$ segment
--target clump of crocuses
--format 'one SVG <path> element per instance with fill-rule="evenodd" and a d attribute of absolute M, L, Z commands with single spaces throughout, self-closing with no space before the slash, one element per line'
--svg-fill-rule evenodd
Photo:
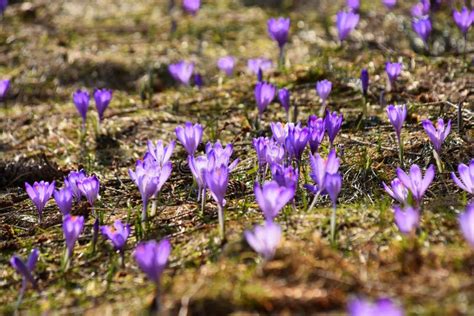
<path fill-rule="evenodd" d="M 18 255 L 13 255 L 10 260 L 10 263 L 15 270 L 22 276 L 22 283 L 17 302 L 17 308 L 21 303 L 22 299 L 29 283 L 36 289 L 37 288 L 37 284 L 36 280 L 33 275 L 34 270 L 39 257 L 39 250 L 35 248 L 31 251 L 25 263 Z"/>
<path fill-rule="evenodd" d="M 243 233 L 247 242 L 256 252 L 262 256 L 265 261 L 271 260 L 275 253 L 277 247 L 280 242 L 282 233 L 280 226 L 272 221 L 265 221 L 264 225 L 259 225 L 255 226 L 253 230 L 247 230 Z"/>
<path fill-rule="evenodd" d="M 101 229 L 103 236 L 111 242 L 115 250 L 120 253 L 121 261 L 122 266 L 124 266 L 124 250 L 128 237 L 130 233 L 130 225 L 128 224 L 124 225 L 120 220 L 116 220 L 112 226 L 102 226 Z"/>
<path fill-rule="evenodd" d="M 26 183 L 25 184 L 26 191 L 30 198 L 33 202 L 37 209 L 38 214 L 39 218 L 39 222 L 41 225 L 43 218 L 43 211 L 48 201 L 51 197 L 54 191 L 55 187 L 55 180 L 51 183 L 43 181 L 38 182 L 34 182 L 33 185 Z"/>

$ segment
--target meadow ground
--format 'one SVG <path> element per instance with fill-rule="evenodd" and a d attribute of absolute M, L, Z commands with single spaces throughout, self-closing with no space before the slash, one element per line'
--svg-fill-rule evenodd
<path fill-rule="evenodd" d="M 36 0 L 12 2 L 0 23 L 0 77 L 12 78 L 11 90 L 0 111 L 0 314 L 13 313 L 21 281 L 8 262 L 13 252 L 25 256 L 33 246 L 42 251 L 37 270 L 40 292 L 28 291 L 20 310 L 26 314 L 49 312 L 64 314 L 137 314 L 145 312 L 153 302 L 154 289 L 137 267 L 131 255 L 137 239 L 170 239 L 173 249 L 162 283 L 162 310 L 168 314 L 192 314 L 221 315 L 234 312 L 289 313 L 344 312 L 349 298 L 359 295 L 374 298 L 387 295 L 399 303 L 411 314 L 459 315 L 472 313 L 474 306 L 474 255 L 459 231 L 457 217 L 469 197 L 454 185 L 448 174 L 473 157 L 473 112 L 474 90 L 472 41 L 464 51 L 462 38 L 452 22 L 449 9 L 436 12 L 430 52 L 426 52 L 410 27 L 409 4 L 402 4 L 390 13 L 376 1 L 363 1 L 359 26 L 342 46 L 336 42 L 335 15 L 344 1 L 285 1 L 231 0 L 205 1 L 197 17 L 182 14 L 179 8 L 169 11 L 167 0 L 139 0 L 55 1 Z M 253 94 L 255 77 L 246 72 L 246 59 L 263 56 L 276 61 L 277 49 L 266 33 L 266 19 L 275 16 L 290 16 L 292 25 L 284 69 L 275 69 L 265 75 L 273 84 L 291 89 L 300 121 L 318 112 L 320 104 L 313 85 L 320 79 L 330 79 L 334 84 L 328 107 L 345 115 L 342 130 L 335 143 L 342 161 L 343 185 L 337 213 L 337 243 L 332 247 L 328 240 L 330 202 L 325 198 L 310 212 L 305 211 L 311 197 L 301 188 L 297 194 L 297 212 L 288 206 L 277 219 L 285 233 L 274 260 L 264 264 L 244 241 L 242 232 L 263 220 L 252 191 L 257 162 L 251 139 L 258 135 L 270 135 L 270 121 L 285 121 L 285 112 L 274 102 L 264 114 L 260 132 L 252 126 L 257 112 Z M 140 195 L 127 172 L 146 151 L 146 140 L 173 140 L 175 127 L 187 121 L 200 122 L 205 127 L 204 142 L 218 140 L 234 144 L 234 156 L 242 159 L 233 175 L 226 206 L 227 242 L 222 247 L 218 239 L 216 204 L 210 199 L 201 215 L 183 147 L 179 145 L 172 158 L 174 169 L 160 196 L 158 215 L 152 218 L 142 238 L 134 227 L 141 207 Z M 37 214 L 24 189 L 24 182 L 61 180 L 69 171 L 81 168 L 97 175 L 102 181 L 98 209 L 103 211 L 105 224 L 119 218 L 132 224 L 132 233 L 128 242 L 125 268 L 120 268 L 110 244 L 101 238 L 97 253 L 89 252 L 92 218 L 87 218 L 86 229 L 75 249 L 74 268 L 62 274 L 60 267 L 64 246 L 60 213 L 52 200 L 44 210 L 44 224 L 37 225 Z M 386 117 L 385 104 L 406 103 L 410 112 L 403 130 L 407 166 L 415 163 L 424 168 L 434 161 L 429 140 L 421 126 L 421 119 L 452 119 L 453 129 L 443 147 L 444 173 L 438 172 L 426 195 L 417 242 L 403 239 L 394 223 L 390 200 L 380 185 L 393 179 L 399 162 L 394 132 Z M 80 119 L 70 97 L 77 88 L 109 87 L 115 92 L 102 126 L 97 127 L 91 110 L 86 138 L 81 142 Z M 182 59 L 192 60 L 205 80 L 203 89 L 175 86 L 167 71 L 167 65 Z M 359 125 L 362 98 L 357 80 L 362 68 L 370 69 L 369 117 Z M 386 92 L 385 61 L 402 61 L 405 67 L 394 91 Z M 217 58 L 230 54 L 239 58 L 234 77 L 224 78 L 215 65 Z M 72 213 L 89 215 L 86 203 Z M 308 181 L 307 170 L 302 170 L 301 178 Z M 171 32 L 174 19 L 177 30 Z"/>

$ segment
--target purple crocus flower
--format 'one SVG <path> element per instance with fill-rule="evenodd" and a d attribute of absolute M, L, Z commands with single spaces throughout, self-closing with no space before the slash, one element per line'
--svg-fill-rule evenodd
<path fill-rule="evenodd" d="M 73 94 L 73 101 L 78 111 L 82 118 L 82 128 L 85 129 L 85 127 L 90 98 L 88 91 L 78 90 Z"/>
<path fill-rule="evenodd" d="M 104 89 L 96 89 L 94 93 L 94 98 L 96 106 L 96 107 L 99 117 L 100 122 L 104 121 L 103 120 L 103 115 L 105 111 L 109 105 L 112 98 L 112 90 Z"/>
<path fill-rule="evenodd" d="M 175 142 L 174 140 L 170 142 L 168 146 L 164 146 L 163 142 L 162 140 L 158 140 L 155 145 L 150 139 L 147 143 L 147 147 L 148 151 L 147 151 L 156 161 L 160 166 L 162 166 L 168 162 L 174 150 L 175 146 Z"/>
<path fill-rule="evenodd" d="M 403 309 L 398 306 L 391 300 L 387 298 L 382 298 L 373 303 L 369 301 L 361 299 L 354 299 L 349 302 L 348 307 L 348 312 L 349 316 L 403 316 L 404 314 Z"/>
<path fill-rule="evenodd" d="M 254 189 L 256 200 L 266 220 L 273 220 L 288 202 L 292 200 L 295 194 L 295 187 L 280 186 L 276 181 L 266 181 L 262 186 L 257 182 L 255 182 Z"/>
<path fill-rule="evenodd" d="M 130 233 L 130 225 L 128 224 L 124 225 L 120 220 L 116 220 L 112 226 L 101 226 L 101 231 L 104 237 L 110 240 L 115 250 L 123 254 L 125 244 Z"/>
<path fill-rule="evenodd" d="M 22 285 L 19 296 L 18 305 L 21 301 L 28 284 L 29 282 L 34 288 L 38 287 L 36 281 L 33 275 L 33 272 L 36 266 L 37 261 L 39 257 L 39 250 L 36 248 L 34 248 L 29 255 L 25 263 L 18 255 L 13 255 L 10 260 L 10 263 L 15 270 L 22 276 Z"/>
<path fill-rule="evenodd" d="M 418 34 L 425 44 L 427 44 L 428 37 L 430 36 L 432 30 L 432 26 L 431 21 L 429 17 L 422 17 L 414 20 L 412 23 L 413 30 Z"/>
<path fill-rule="evenodd" d="M 183 9 L 188 13 L 192 15 L 196 15 L 200 8 L 200 0 L 183 0 L 182 6 L 183 4 Z"/>
<path fill-rule="evenodd" d="M 430 5 L 430 0 L 421 0 L 421 1 L 414 5 L 411 9 L 411 13 L 412 17 L 416 18 L 420 18 L 428 16 L 430 11 L 431 3 Z"/>
<path fill-rule="evenodd" d="M 340 42 L 344 41 L 350 33 L 354 30 L 357 25 L 359 21 L 359 14 L 353 13 L 355 12 L 349 12 L 341 11 L 337 13 L 336 24 Z"/>
<path fill-rule="evenodd" d="M 287 127 L 283 124 L 279 122 L 271 122 L 270 125 L 272 131 L 273 139 L 280 144 L 285 144 L 286 136 L 287 138 L 288 131 Z"/>
<path fill-rule="evenodd" d="M 63 220 L 63 231 L 66 242 L 67 250 L 67 255 L 68 261 L 72 257 L 74 246 L 79 236 L 82 232 L 84 227 L 84 216 L 76 216 L 66 215 Z"/>
<path fill-rule="evenodd" d="M 322 143 L 325 133 L 325 124 L 323 119 L 318 117 L 314 115 L 311 115 L 308 120 L 308 128 L 310 129 L 310 133 L 309 140 L 310 149 L 313 154 L 317 152 L 320 144 Z"/>
<path fill-rule="evenodd" d="M 220 57 L 217 63 L 218 68 L 225 73 L 226 73 L 227 76 L 231 76 L 233 73 L 233 72 L 235 65 L 235 58 L 231 56 Z"/>
<path fill-rule="evenodd" d="M 193 156 L 188 156 L 188 164 L 191 171 L 198 186 L 198 201 L 202 200 L 201 199 L 201 194 L 203 199 L 205 199 L 205 189 L 206 185 L 204 177 L 204 171 L 208 168 L 209 161 L 206 155 L 202 156 L 195 157 Z"/>
<path fill-rule="evenodd" d="M 195 86 L 199 89 L 201 89 L 203 87 L 204 83 L 202 76 L 200 73 L 195 73 L 194 76 L 194 86 Z"/>
<path fill-rule="evenodd" d="M 249 59 L 247 63 L 247 66 L 250 72 L 256 75 L 258 75 L 259 71 L 263 72 L 272 68 L 273 66 L 272 61 L 268 59 L 264 58 L 257 58 L 253 59 Z"/>
<path fill-rule="evenodd" d="M 260 119 L 264 111 L 267 107 L 273 100 L 275 96 L 276 91 L 276 87 L 273 85 L 269 83 L 265 82 L 258 82 L 256 86 L 254 91 Z"/>
<path fill-rule="evenodd" d="M 210 191 L 213 198 L 216 202 L 218 206 L 218 210 L 219 230 L 222 241 L 225 239 L 224 212 L 225 199 L 225 195 L 227 190 L 229 178 L 229 171 L 228 166 L 224 165 L 219 165 L 204 171 L 204 177 L 206 184 Z"/>
<path fill-rule="evenodd" d="M 346 4 L 347 6 L 351 11 L 355 12 L 359 11 L 360 5 L 360 0 L 346 0 Z"/>
<path fill-rule="evenodd" d="M 94 175 L 93 175 L 82 180 L 81 182 L 77 183 L 77 185 L 82 194 L 87 200 L 92 207 L 99 196 L 99 192 L 100 184 L 99 179 Z"/>
<path fill-rule="evenodd" d="M 455 183 L 463 190 L 471 194 L 474 194 L 474 159 L 471 159 L 469 166 L 461 163 L 458 166 L 459 179 L 454 172 L 451 172 L 451 176 Z"/>
<path fill-rule="evenodd" d="M 458 11 L 454 10 L 453 13 L 453 18 L 456 24 L 459 29 L 463 34 L 466 37 L 468 31 L 471 26 L 474 22 L 474 11 L 469 11 L 469 9 L 465 7 L 463 7 L 461 11 Z"/>
<path fill-rule="evenodd" d="M 318 94 L 321 99 L 324 108 L 327 99 L 328 98 L 330 93 L 332 89 L 332 83 L 329 81 L 325 79 L 326 80 L 318 81 L 316 84 L 316 90 Z"/>
<path fill-rule="evenodd" d="M 164 239 L 158 243 L 154 240 L 139 243 L 134 252 L 134 257 L 140 269 L 145 273 L 148 278 L 158 286 L 159 284 L 162 273 L 167 264 L 169 256 L 171 252 L 171 243 L 166 239 Z"/>
<path fill-rule="evenodd" d="M 72 207 L 73 197 L 73 192 L 71 188 L 66 186 L 65 188 L 58 190 L 54 192 L 54 198 L 59 209 L 63 215 L 68 215 L 70 212 Z"/>
<path fill-rule="evenodd" d="M 408 174 L 401 169 L 397 167 L 397 177 L 406 188 L 411 192 L 412 196 L 416 203 L 415 206 L 419 206 L 426 191 L 429 186 L 434 178 L 435 174 L 434 166 L 430 165 L 426 171 L 424 178 L 421 171 L 418 165 L 414 164 L 410 168 L 410 170 Z"/>
<path fill-rule="evenodd" d="M 78 183 L 79 183 L 87 177 L 85 171 L 81 169 L 82 170 L 76 171 L 71 171 L 68 176 L 64 179 L 65 186 L 71 188 L 73 195 L 75 200 L 78 201 L 81 199 L 82 194 L 79 188 L 78 187 Z"/>
<path fill-rule="evenodd" d="M 10 80 L 6 79 L 4 80 L 0 80 L 0 101 L 2 101 L 5 99 L 10 86 Z M 1 8 L 1 4 L 0 7 L 0 13 L 2 12 Z"/>
<path fill-rule="evenodd" d="M 279 144 L 272 140 L 270 140 L 266 148 L 265 155 L 265 160 L 270 166 L 274 164 L 281 164 L 283 161 L 285 157 L 285 150 L 283 146 Z"/>
<path fill-rule="evenodd" d="M 422 123 L 423 127 L 429 138 L 434 148 L 438 154 L 441 152 L 441 147 L 443 143 L 447 137 L 450 131 L 451 127 L 451 121 L 450 119 L 445 126 L 444 119 L 439 118 L 437 121 L 435 127 L 430 120 L 423 120 Z"/>
<path fill-rule="evenodd" d="M 280 17 L 276 19 L 274 18 L 269 19 L 267 23 L 268 31 L 269 35 L 273 40 L 277 42 L 280 49 L 284 48 L 283 47 L 286 43 L 288 39 L 288 35 L 290 26 L 290 20 L 291 19 L 287 18 Z"/>
<path fill-rule="evenodd" d="M 396 178 L 391 182 L 391 186 L 386 185 L 383 181 L 383 184 L 384 190 L 394 199 L 405 206 L 408 202 L 408 195 L 409 191 L 408 190 L 398 178 Z"/>
<path fill-rule="evenodd" d="M 205 149 L 209 163 L 209 167 L 212 168 L 216 166 L 224 165 L 228 167 L 229 172 L 233 171 L 240 159 L 236 159 L 230 164 L 230 159 L 232 155 L 233 151 L 233 144 L 227 144 L 224 148 L 218 139 L 214 144 L 210 142 L 207 143 Z"/>
<path fill-rule="evenodd" d="M 193 63 L 189 63 L 185 61 L 180 61 L 180 62 L 173 64 L 169 65 L 168 69 L 171 75 L 174 79 L 180 83 L 185 85 L 189 85 L 191 77 L 193 73 L 194 69 L 194 65 Z"/>
<path fill-rule="evenodd" d="M 257 158 L 260 169 L 261 168 L 267 163 L 266 158 L 266 156 L 267 146 L 270 140 L 266 137 L 257 137 L 259 138 L 254 138 L 252 142 L 254 148 L 257 154 Z"/>
<path fill-rule="evenodd" d="M 4 12 L 6 9 L 8 5 L 8 0 L 0 0 L 0 15 L 2 15 L 3 17 Z"/>
<path fill-rule="evenodd" d="M 394 215 L 394 219 L 397 226 L 402 234 L 408 235 L 418 227 L 420 218 L 418 210 L 412 207 L 408 206 L 402 209 L 398 206 L 393 206 Z"/>
<path fill-rule="evenodd" d="M 337 172 L 338 173 L 326 173 L 324 184 L 325 191 L 327 192 L 332 202 L 334 208 L 335 208 L 337 200 L 338 197 L 341 190 L 342 184 L 342 179 L 341 175 Z"/>
<path fill-rule="evenodd" d="M 288 90 L 284 88 L 278 90 L 278 96 L 280 103 L 285 110 L 288 117 L 290 106 L 290 94 L 289 90 Z"/>
<path fill-rule="evenodd" d="M 369 75 L 368 70 L 364 68 L 365 69 L 362 69 L 360 77 L 361 82 L 361 86 L 362 92 L 364 96 L 368 96 L 367 95 L 369 84 Z"/>
<path fill-rule="evenodd" d="M 280 241 L 282 233 L 279 225 L 271 221 L 266 221 L 263 225 L 259 226 L 255 226 L 253 231 L 247 230 L 243 233 L 248 244 L 267 261 L 272 259 L 275 253 L 277 247 Z"/>
<path fill-rule="evenodd" d="M 386 109 L 387 115 L 391 124 L 393 126 L 397 136 L 397 139 L 400 143 L 401 135 L 401 131 L 405 120 L 407 115 L 407 112 L 406 105 L 389 105 Z"/>
<path fill-rule="evenodd" d="M 402 64 L 400 63 L 395 63 L 387 62 L 386 65 L 386 72 L 387 74 L 391 85 L 393 85 L 401 73 L 402 69 Z"/>
<path fill-rule="evenodd" d="M 55 180 L 51 183 L 43 181 L 35 182 L 31 185 L 25 182 L 26 191 L 30 198 L 36 206 L 38 212 L 39 218 L 39 223 L 42 224 L 42 218 L 43 210 L 54 191 L 55 187 Z"/>
<path fill-rule="evenodd" d="M 331 114 L 328 110 L 324 119 L 326 129 L 331 146 L 333 145 L 335 137 L 336 137 L 342 125 L 343 120 L 343 116 L 341 113 L 339 116 L 337 112 L 332 112 Z"/>
<path fill-rule="evenodd" d="M 312 153 L 310 156 L 310 160 L 311 170 L 310 177 L 315 182 L 315 186 L 312 190 L 313 192 L 317 192 L 320 194 L 325 190 L 326 178 L 327 174 L 334 174 L 338 172 L 340 164 L 340 160 L 336 157 L 336 152 L 333 148 L 329 153 L 326 159 L 323 159 L 317 152 L 313 157 Z"/>
<path fill-rule="evenodd" d="M 297 168 L 296 170 L 290 165 L 286 167 L 276 163 L 275 163 L 271 165 L 271 167 L 272 179 L 281 186 L 284 186 L 290 188 L 294 188 L 296 192 L 296 188 L 298 181 L 298 172 Z"/>
<path fill-rule="evenodd" d="M 307 127 L 302 127 L 298 124 L 294 125 L 295 124 L 289 124 L 288 129 L 288 135 L 286 139 L 286 148 L 290 157 L 294 159 L 299 163 L 301 160 L 302 155 L 310 137 L 310 129 Z"/>
<path fill-rule="evenodd" d="M 474 248 L 474 203 L 472 202 L 468 204 L 464 213 L 460 214 L 458 219 L 462 234 L 470 246 Z"/>
<path fill-rule="evenodd" d="M 396 6 L 397 0 L 382 0 L 382 2 L 388 9 L 392 9 Z"/>
<path fill-rule="evenodd" d="M 178 139 L 185 148 L 188 154 L 193 156 L 202 139 L 203 130 L 202 125 L 198 124 L 193 124 L 187 121 L 184 126 L 179 126 L 175 129 L 176 135 Z"/>

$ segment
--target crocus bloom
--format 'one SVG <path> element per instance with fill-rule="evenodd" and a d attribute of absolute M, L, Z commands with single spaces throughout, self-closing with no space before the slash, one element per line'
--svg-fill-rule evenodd
<path fill-rule="evenodd" d="M 270 125 L 272 131 L 273 139 L 280 144 L 284 144 L 287 136 L 287 129 L 284 124 L 283 124 L 279 122 L 275 123 L 276 122 L 271 122 Z"/>
<path fill-rule="evenodd" d="M 466 240 L 470 245 L 470 246 L 474 248 L 474 204 L 472 201 L 466 208 L 465 212 L 459 215 L 458 222 L 459 220 L 460 227 L 464 237 Z"/>
<path fill-rule="evenodd" d="M 189 63 L 185 61 L 180 61 L 180 62 L 173 64 L 169 65 L 168 69 L 172 77 L 177 81 L 185 85 L 189 85 L 190 80 L 194 70 L 194 65 L 193 63 Z"/>
<path fill-rule="evenodd" d="M 264 216 L 266 220 L 273 220 L 287 203 L 292 200 L 295 194 L 295 188 L 293 187 L 280 186 L 276 181 L 267 181 L 261 186 L 257 181 L 254 186 L 254 191 L 257 203 L 262 211 Z"/>
<path fill-rule="evenodd" d="M 103 115 L 105 111 L 109 105 L 112 98 L 112 90 L 104 89 L 96 89 L 94 93 L 94 98 L 96 106 L 97 111 L 99 116 L 99 120 L 102 121 L 103 119 Z"/>
<path fill-rule="evenodd" d="M 194 86 L 196 86 L 199 90 L 204 84 L 203 79 L 200 73 L 196 73 L 195 75 L 194 73 Z"/>
<path fill-rule="evenodd" d="M 247 230 L 243 233 L 248 244 L 258 253 L 266 260 L 272 259 L 275 253 L 277 247 L 280 241 L 282 233 L 279 225 L 271 221 L 266 221 L 263 225 L 259 226 L 255 226 L 253 231 Z"/>
<path fill-rule="evenodd" d="M 79 183 L 87 177 L 85 171 L 81 169 L 82 170 L 76 171 L 71 171 L 68 176 L 64 179 L 65 186 L 71 188 L 74 197 L 76 201 L 80 200 L 82 195 L 81 191 L 78 187 L 78 183 Z"/>
<path fill-rule="evenodd" d="M 73 251 L 75 242 L 76 242 L 79 236 L 82 232 L 84 227 L 84 216 L 76 216 L 66 215 L 63 220 L 63 231 L 66 242 L 67 250 L 67 254 L 68 258 L 71 258 Z"/>
<path fill-rule="evenodd" d="M 81 182 L 77 183 L 77 185 L 82 194 L 87 200 L 91 206 L 93 206 L 96 199 L 98 198 L 99 194 L 100 183 L 98 178 L 94 175 L 93 175 L 82 180 Z"/>
<path fill-rule="evenodd" d="M 325 133 L 325 124 L 323 119 L 321 118 L 316 117 L 315 115 L 311 115 L 308 120 L 308 126 L 310 130 L 309 142 L 310 148 L 310 149 L 313 154 L 317 152 L 319 146 L 323 140 Z"/>
<path fill-rule="evenodd" d="M 273 65 L 271 60 L 269 60 L 265 58 L 256 58 L 254 59 L 249 59 L 247 63 L 247 66 L 250 71 L 251 72 L 256 75 L 258 75 L 259 71 L 263 72 L 272 68 Z"/>
<path fill-rule="evenodd" d="M 4 15 L 3 14 L 6 9 L 8 5 L 8 0 L 0 0 L 0 15 Z"/>
<path fill-rule="evenodd" d="M 414 5 L 411 9 L 411 13 L 414 18 L 420 18 L 428 16 L 430 11 L 431 3 L 430 5 L 430 0 L 421 0 L 421 1 Z"/>
<path fill-rule="evenodd" d="M 229 171 L 233 171 L 240 159 L 236 159 L 230 164 L 230 159 L 232 155 L 233 151 L 233 144 L 227 144 L 224 148 L 218 139 L 214 144 L 210 142 L 207 143 L 205 149 L 209 163 L 209 168 L 213 168 L 216 166 L 224 165 L 228 167 Z"/>
<path fill-rule="evenodd" d="M 391 124 L 393 126 L 397 136 L 398 141 L 400 141 L 402 127 L 407 115 L 407 112 L 406 105 L 389 105 L 386 109 L 387 115 Z"/>
<path fill-rule="evenodd" d="M 166 239 L 164 239 L 158 243 L 154 240 L 139 243 L 134 252 L 134 257 L 139 267 L 146 275 L 149 279 L 157 285 L 159 285 L 161 275 L 168 261 L 169 256 L 171 252 L 171 243 Z"/>
<path fill-rule="evenodd" d="M 66 186 L 65 188 L 58 190 L 54 192 L 54 198 L 57 204 L 59 209 L 63 215 L 66 215 L 70 213 L 72 207 L 73 197 L 73 192 L 71 188 Z"/>
<path fill-rule="evenodd" d="M 421 171 L 418 165 L 414 164 L 410 168 L 410 170 L 408 174 L 401 169 L 397 167 L 397 177 L 401 182 L 412 194 L 417 206 L 420 204 L 424 194 L 434 178 L 435 174 L 434 166 L 430 165 L 426 171 L 424 178 Z"/>
<path fill-rule="evenodd" d="M 257 159 L 260 167 L 264 166 L 266 163 L 266 156 L 267 144 L 268 144 L 270 140 L 266 137 L 257 137 L 259 138 L 254 138 L 252 142 L 254 148 L 257 154 Z"/>
<path fill-rule="evenodd" d="M 332 83 L 329 81 L 325 79 L 326 80 L 319 81 L 317 82 L 316 87 L 317 92 L 324 106 L 328 97 L 332 89 Z"/>
<path fill-rule="evenodd" d="M 346 3 L 347 7 L 352 11 L 357 12 L 359 10 L 360 6 L 360 0 L 347 0 Z"/>
<path fill-rule="evenodd" d="M 402 64 L 400 63 L 395 63 L 387 62 L 386 65 L 386 72 L 388 76 L 390 83 L 393 84 L 397 79 L 401 73 L 402 68 Z"/>
<path fill-rule="evenodd" d="M 277 42 L 280 48 L 281 49 L 286 43 L 288 39 L 288 35 L 290 26 L 290 19 L 288 18 L 283 18 L 281 17 L 276 19 L 272 18 L 268 20 L 267 25 L 269 34 L 272 39 Z"/>
<path fill-rule="evenodd" d="M 258 82 L 255 88 L 255 97 L 258 109 L 259 115 L 260 118 L 262 114 L 267 107 L 273 100 L 275 96 L 276 91 L 276 87 L 273 85 L 269 83 L 265 82 Z"/>
<path fill-rule="evenodd" d="M 423 120 L 422 124 L 424 129 L 428 136 L 434 148 L 438 154 L 441 152 L 441 146 L 447 137 L 450 131 L 451 127 L 451 121 L 450 119 L 445 126 L 444 119 L 439 118 L 434 127 L 433 123 L 429 120 Z"/>
<path fill-rule="evenodd" d="M 39 218 L 39 223 L 42 223 L 42 216 L 43 210 L 48 201 L 51 197 L 54 191 L 55 185 L 55 180 L 51 183 L 43 181 L 35 182 L 31 185 L 25 182 L 26 191 L 30 198 L 36 206 L 38 212 Z"/>
<path fill-rule="evenodd" d="M 290 124 L 288 128 L 288 135 L 286 139 L 286 148 L 290 157 L 294 159 L 299 163 L 301 160 L 302 155 L 307 144 L 309 140 L 310 135 L 310 131 L 308 127 L 302 127 L 298 124 L 296 125 Z"/>
<path fill-rule="evenodd" d="M 353 13 L 355 12 L 349 12 L 341 11 L 337 13 L 337 15 L 336 24 L 340 41 L 344 41 L 349 34 L 349 33 L 353 31 L 357 25 L 359 21 L 359 14 Z"/>
<path fill-rule="evenodd" d="M 398 206 L 394 206 L 393 209 L 395 222 L 397 226 L 402 234 L 407 235 L 411 233 L 415 229 L 419 226 L 419 211 L 412 207 L 408 206 L 402 209 Z"/>
<path fill-rule="evenodd" d="M 278 91 L 278 96 L 280 103 L 287 113 L 289 112 L 290 106 L 290 94 L 289 90 L 283 88 Z"/>
<path fill-rule="evenodd" d="M 0 101 L 4 100 L 6 97 L 8 90 L 10 86 L 10 80 L 6 79 L 4 80 L 0 80 Z M 0 7 L 0 9 L 0 14 L 2 11 Z"/>
<path fill-rule="evenodd" d="M 200 7 L 200 0 L 183 0 L 183 9 L 188 13 L 194 15 L 196 15 Z"/>
<path fill-rule="evenodd" d="M 393 9 L 395 6 L 397 2 L 396 0 L 382 0 L 382 3 L 389 9 Z"/>
<path fill-rule="evenodd" d="M 454 10 L 453 13 L 453 18 L 456 24 L 465 37 L 469 29 L 474 22 L 474 11 L 469 11 L 469 9 L 465 7 L 463 7 L 461 11 L 458 11 Z"/>
<path fill-rule="evenodd" d="M 340 164 L 340 160 L 336 157 L 336 152 L 333 148 L 329 153 L 326 159 L 324 159 L 317 153 L 313 156 L 311 153 L 310 158 L 311 171 L 310 176 L 317 186 L 311 191 L 322 193 L 325 189 L 325 180 L 327 174 L 334 174 L 338 172 Z"/>
<path fill-rule="evenodd" d="M 426 45 L 429 36 L 430 36 L 432 30 L 432 26 L 431 21 L 429 17 L 424 17 L 416 19 L 412 22 L 412 26 L 414 30 L 420 37 Z"/>
<path fill-rule="evenodd" d="M 349 316 L 383 316 L 381 315 L 390 316 L 403 316 L 404 314 L 403 309 L 398 306 L 391 300 L 387 298 L 382 298 L 373 303 L 369 301 L 361 299 L 354 299 L 349 302 L 348 306 L 348 310 Z"/>
<path fill-rule="evenodd" d="M 208 159 L 206 155 L 202 155 L 204 156 L 193 157 L 195 156 L 188 156 L 188 164 L 191 171 L 198 186 L 198 202 L 201 198 L 201 194 L 203 199 L 205 198 L 203 190 L 204 190 L 206 185 L 204 177 L 204 171 L 207 169 L 208 165 Z"/>
<path fill-rule="evenodd" d="M 147 151 L 156 161 L 160 166 L 162 166 L 168 162 L 172 154 L 175 147 L 175 142 L 174 140 L 170 142 L 168 146 L 164 146 L 162 140 L 158 140 L 155 146 L 152 141 L 149 140 L 147 143 L 147 147 L 148 151 Z"/>
<path fill-rule="evenodd" d="M 338 173 L 326 173 L 324 184 L 325 191 L 327 192 L 332 202 L 334 208 L 335 208 L 338 196 L 341 190 L 342 184 L 342 176 Z"/>
<path fill-rule="evenodd" d="M 210 191 L 211 195 L 218 205 L 218 210 L 219 230 L 221 238 L 224 239 L 225 237 L 224 211 L 225 199 L 225 195 L 227 190 L 229 179 L 229 171 L 228 166 L 224 165 L 216 166 L 208 170 L 204 170 L 204 177 L 206 184 Z"/>
<path fill-rule="evenodd" d="M 36 288 L 36 281 L 33 275 L 33 272 L 36 266 L 37 261 L 39 256 L 39 250 L 36 248 L 31 251 L 28 257 L 26 263 L 22 259 L 16 255 L 13 255 L 10 260 L 10 263 L 15 270 L 22 276 L 22 285 L 19 296 L 19 301 L 21 301 L 23 295 L 27 287 L 28 283 L 32 284 L 33 287 Z"/>
<path fill-rule="evenodd" d="M 187 121 L 184 126 L 179 126 L 175 129 L 176 135 L 178 139 L 185 148 L 188 154 L 192 156 L 195 152 L 202 139 L 203 130 L 202 125 L 198 124 L 193 124 Z"/>
<path fill-rule="evenodd" d="M 284 186 L 290 188 L 294 188 L 296 191 L 296 186 L 298 182 L 298 172 L 297 168 L 296 170 L 290 165 L 286 167 L 276 163 L 275 163 L 271 165 L 271 169 L 272 177 L 273 181 L 277 182 L 280 186 Z"/>
<path fill-rule="evenodd" d="M 285 157 L 285 150 L 283 146 L 279 144 L 272 140 L 270 140 L 266 147 L 265 155 L 265 159 L 266 161 L 270 166 L 274 164 L 281 164 L 283 161 Z"/>
<path fill-rule="evenodd" d="M 459 179 L 454 172 L 451 172 L 451 176 L 455 183 L 462 189 L 467 192 L 471 194 L 474 194 L 474 159 L 471 159 L 469 166 L 462 164 L 462 163 L 458 165 Z"/>
<path fill-rule="evenodd" d="M 110 240 L 115 250 L 119 251 L 122 253 L 128 237 L 130 233 L 130 225 L 128 224 L 124 225 L 120 220 L 116 220 L 112 226 L 102 226 L 101 231 L 104 237 Z"/>
<path fill-rule="evenodd" d="M 231 76 L 233 73 L 233 72 L 235 65 L 235 58 L 231 56 L 228 56 L 219 58 L 217 64 L 218 68 L 225 73 L 226 73 L 227 76 Z"/>
<path fill-rule="evenodd" d="M 369 74 L 367 69 L 362 69 L 360 77 L 361 82 L 361 86 L 364 97 L 365 96 L 367 95 L 369 83 Z"/>
<path fill-rule="evenodd" d="M 333 145 L 335 137 L 336 137 L 342 125 L 343 117 L 343 115 L 338 115 L 336 111 L 331 113 L 328 111 L 326 115 L 324 120 L 325 122 L 325 126 L 328 136 L 331 145 Z"/>
<path fill-rule="evenodd" d="M 84 130 L 85 126 L 90 97 L 88 91 L 78 90 L 73 94 L 73 101 L 78 111 L 82 118 L 83 124 L 82 122 L 82 127 Z"/>
<path fill-rule="evenodd" d="M 400 203 L 406 205 L 408 201 L 408 190 L 398 178 L 396 178 L 391 182 L 391 186 L 389 186 L 384 183 L 383 184 L 384 190 L 394 199 Z"/>

